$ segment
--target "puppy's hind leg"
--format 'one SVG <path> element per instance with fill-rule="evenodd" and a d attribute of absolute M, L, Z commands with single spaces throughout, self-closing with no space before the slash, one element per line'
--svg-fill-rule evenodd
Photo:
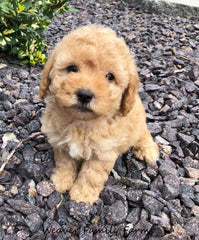
<path fill-rule="evenodd" d="M 147 163 L 151 164 L 155 164 L 156 161 L 159 155 L 159 153 L 157 144 L 153 141 L 150 131 L 147 128 L 146 130 L 135 145 L 133 149 L 133 151 L 136 157 L 141 160 L 145 160 Z"/>
<path fill-rule="evenodd" d="M 80 162 L 70 158 L 67 153 L 63 151 L 58 149 L 54 149 L 55 161 L 56 167 L 54 170 L 54 172 L 51 177 L 51 180 L 55 186 L 55 188 L 58 192 L 63 193 L 67 190 L 70 190 L 72 187 L 75 180 L 76 180 L 77 174 L 78 169 Z"/>

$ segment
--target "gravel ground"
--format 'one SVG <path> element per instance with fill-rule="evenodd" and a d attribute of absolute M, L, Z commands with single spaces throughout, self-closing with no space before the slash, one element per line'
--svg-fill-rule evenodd
<path fill-rule="evenodd" d="M 146 108 L 148 125 L 156 141 L 159 145 L 160 155 L 157 166 L 153 168 L 136 159 L 130 151 L 119 157 L 99 199 L 92 207 L 86 204 L 78 204 L 69 200 L 68 193 L 61 195 L 55 191 L 53 186 L 49 179 L 53 166 L 53 152 L 45 137 L 37 134 L 40 130 L 40 118 L 46 104 L 38 98 L 38 86 L 42 67 L 21 67 L 18 61 L 8 58 L 0 59 L 0 129 L 1 161 L 11 158 L 0 175 L 0 240 L 31 240 L 54 239 L 87 240 L 96 239 L 111 240 L 174 239 L 199 239 L 199 134 L 199 50 L 198 46 L 199 38 L 199 25 L 196 18 L 187 18 L 151 15 L 129 7 L 127 3 L 116 1 L 100 0 L 96 2 L 92 1 L 74 0 L 73 5 L 80 10 L 76 13 L 66 12 L 64 16 L 55 17 L 45 36 L 49 45 L 49 52 L 56 42 L 71 29 L 91 23 L 103 24 L 111 27 L 124 37 L 128 45 L 135 54 L 141 80 L 140 87 L 140 95 Z"/>

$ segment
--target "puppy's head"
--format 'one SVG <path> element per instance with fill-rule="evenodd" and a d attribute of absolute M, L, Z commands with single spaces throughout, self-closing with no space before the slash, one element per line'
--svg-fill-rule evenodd
<path fill-rule="evenodd" d="M 125 117 L 133 106 L 135 100 L 135 96 L 138 85 L 138 76 L 135 64 L 133 58 L 130 54 L 128 48 L 122 39 L 118 37 L 111 29 L 100 26 L 92 25 L 91 26 L 83 27 L 76 30 L 65 36 L 61 42 L 56 47 L 52 55 L 44 67 L 40 84 L 40 97 L 43 98 L 47 96 L 54 97 L 57 102 L 76 119 L 87 120 L 98 117 L 112 115 L 120 111 Z"/>

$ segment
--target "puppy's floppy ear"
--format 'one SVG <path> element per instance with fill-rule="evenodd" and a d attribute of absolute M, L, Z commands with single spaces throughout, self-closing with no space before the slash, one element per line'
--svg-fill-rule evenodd
<path fill-rule="evenodd" d="M 130 64 L 129 77 L 129 81 L 128 85 L 123 94 L 121 104 L 121 111 L 123 115 L 124 116 L 125 116 L 129 113 L 133 106 L 135 102 L 136 94 L 138 87 L 139 79 L 137 71 L 136 66 L 133 61 L 133 64 Z"/>
<path fill-rule="evenodd" d="M 49 85 L 51 80 L 49 74 L 50 76 L 50 71 L 52 70 L 54 62 L 55 57 L 54 54 L 49 58 L 49 59 L 45 65 L 45 66 L 42 73 L 40 84 L 39 94 L 41 99 L 42 99 L 46 96 Z"/>

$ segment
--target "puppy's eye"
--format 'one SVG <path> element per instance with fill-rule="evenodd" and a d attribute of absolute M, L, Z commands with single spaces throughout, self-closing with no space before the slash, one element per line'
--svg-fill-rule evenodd
<path fill-rule="evenodd" d="M 115 79 L 115 78 L 113 74 L 109 73 L 107 75 L 106 73 L 106 78 L 110 81 L 116 80 Z"/>
<path fill-rule="evenodd" d="M 78 67 L 75 65 L 71 65 L 67 67 L 67 72 L 78 72 Z"/>

